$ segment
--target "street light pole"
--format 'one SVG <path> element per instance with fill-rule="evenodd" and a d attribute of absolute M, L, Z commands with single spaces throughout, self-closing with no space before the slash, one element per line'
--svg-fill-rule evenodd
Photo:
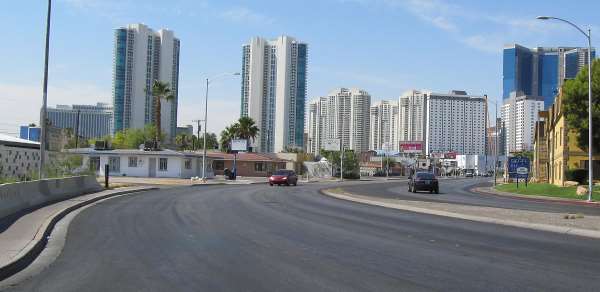
<path fill-rule="evenodd" d="M 51 21 L 51 0 L 48 0 L 47 17 L 46 27 L 45 48 L 44 74 L 43 81 L 43 102 L 41 114 L 41 119 L 40 124 L 41 128 L 40 147 L 40 154 L 39 175 L 40 180 L 45 177 L 44 173 L 45 161 L 45 154 L 47 130 L 47 98 L 48 76 L 49 50 L 50 25 Z"/>
<path fill-rule="evenodd" d="M 207 150 L 206 146 L 207 134 L 207 112 L 208 100 L 209 86 L 211 79 L 211 78 L 206 78 L 205 104 L 204 123 L 203 149 L 202 168 L 202 181 L 206 181 L 206 172 L 205 174 L 206 166 L 206 162 Z M 224 73 L 216 76 L 212 78 L 213 81 L 214 80 L 220 77 L 228 75 L 238 76 L 241 74 L 237 72 L 235 73 Z"/>
<path fill-rule="evenodd" d="M 202 181 L 206 181 L 206 172 L 205 174 L 206 166 L 206 158 L 207 152 L 206 145 L 207 125 L 207 108 L 208 102 L 209 82 L 209 78 L 206 78 L 205 104 L 204 123 L 203 147 L 202 168 Z"/>
<path fill-rule="evenodd" d="M 497 184 L 497 167 L 498 163 L 499 143 L 499 138 L 500 140 L 499 132 L 499 128 L 497 114 L 498 116 L 497 100 L 494 102 L 495 106 L 495 152 L 494 175 L 494 186 L 498 185 Z"/>
<path fill-rule="evenodd" d="M 592 202 L 593 184 L 593 148 L 592 137 L 593 139 L 592 130 L 592 72 L 592 61 L 591 54 L 592 50 L 591 39 L 591 28 L 589 28 L 587 33 L 578 26 L 571 22 L 567 20 L 555 17 L 549 16 L 538 16 L 537 19 L 542 20 L 556 20 L 561 21 L 570 25 L 575 28 L 580 32 L 587 38 L 588 42 L 588 110 L 588 176 L 588 202 Z"/>
<path fill-rule="evenodd" d="M 588 202 L 592 202 L 593 184 L 593 163 L 592 144 L 593 139 L 592 132 L 593 125 L 592 112 L 592 62 L 591 53 L 592 49 L 591 40 L 591 28 L 588 28 L 588 36 L 587 34 L 588 42 L 588 146 L 588 162 L 589 173 L 588 186 Z"/>

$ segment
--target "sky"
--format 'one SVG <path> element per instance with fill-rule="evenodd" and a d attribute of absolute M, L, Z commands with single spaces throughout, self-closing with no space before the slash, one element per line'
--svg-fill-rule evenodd
<path fill-rule="evenodd" d="M 48 104 L 92 104 L 112 101 L 113 29 L 132 23 L 144 23 L 154 29 L 167 28 L 173 30 L 181 42 L 179 104 L 178 125 L 185 125 L 204 116 L 204 79 L 226 72 L 240 72 L 242 59 L 241 48 L 253 36 L 272 38 L 286 34 L 309 44 L 307 100 L 326 95 L 338 87 L 357 87 L 368 91 L 374 100 L 397 99 L 405 90 L 426 89 L 442 92 L 458 89 L 477 95 L 486 94 L 493 98 L 501 97 L 502 67 L 502 49 L 505 44 L 518 43 L 527 47 L 548 46 L 584 46 L 588 43 L 579 32 L 562 23 L 536 20 L 536 15 L 549 15 L 565 18 L 586 28 L 591 26 L 593 40 L 595 32 L 600 36 L 600 1 L 543 0 L 517 1 L 385 0 L 305 0 L 301 1 L 271 0 L 238 1 L 224 0 L 173 0 L 169 1 L 139 0 L 54 0 L 51 28 Z M 19 125 L 39 122 L 39 112 L 42 102 L 42 88 L 45 27 L 47 2 L 42 0 L 4 1 L 0 16 L 0 27 L 4 27 L 0 52 L 0 132 L 17 135 Z M 217 79 L 210 87 L 208 130 L 217 133 L 239 117 L 240 83 L 239 76 Z M 598 46 L 600 41 L 593 41 L 593 46 Z"/>

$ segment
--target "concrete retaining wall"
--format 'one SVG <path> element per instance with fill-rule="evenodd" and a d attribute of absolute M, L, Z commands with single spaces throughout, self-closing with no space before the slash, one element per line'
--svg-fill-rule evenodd
<path fill-rule="evenodd" d="M 83 194 L 103 190 L 97 181 L 95 176 L 91 176 L 80 176 L 57 179 L 48 179 L 36 181 L 14 183 L 8 184 L 0 185 L 0 219 L 27 209 L 34 208 L 53 202 L 69 199 Z"/>

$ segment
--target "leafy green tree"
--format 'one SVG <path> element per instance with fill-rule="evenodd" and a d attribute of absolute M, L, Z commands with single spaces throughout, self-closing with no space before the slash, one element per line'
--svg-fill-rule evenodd
<path fill-rule="evenodd" d="M 358 154 L 357 154 L 352 150 L 345 150 L 344 154 L 343 173 L 343 178 L 355 179 L 360 177 L 360 167 Z M 321 155 L 323 156 L 333 165 L 334 169 L 340 167 L 340 151 L 331 151 L 321 150 Z M 337 175 L 339 176 L 339 172 Z"/>
<path fill-rule="evenodd" d="M 192 139 L 189 135 L 185 134 L 180 134 L 175 137 L 175 142 L 179 150 L 187 150 L 191 149 L 191 144 L 193 140 Z"/>
<path fill-rule="evenodd" d="M 215 133 L 207 133 L 206 146 L 207 149 L 217 149 L 219 146 L 219 141 Z M 203 149 L 204 145 L 204 141 L 203 138 L 198 139 L 198 143 L 199 141 L 198 147 L 199 149 Z"/>
<path fill-rule="evenodd" d="M 154 138 L 156 142 L 160 142 L 162 137 L 161 132 L 161 101 L 164 100 L 169 102 L 174 99 L 172 92 L 168 83 L 159 81 L 160 80 L 154 80 L 152 87 L 152 94 L 154 98 L 154 121 L 155 129 L 156 133 Z"/>
<path fill-rule="evenodd" d="M 533 151 L 520 151 L 518 152 L 513 152 L 514 157 L 515 156 L 519 156 L 529 158 L 530 161 L 533 161 Z"/>
<path fill-rule="evenodd" d="M 122 131 L 117 132 L 112 139 L 112 146 L 116 149 L 138 149 L 139 145 L 143 144 L 147 141 L 153 141 L 156 137 L 156 127 L 152 125 L 146 125 L 144 129 L 126 129 Z M 164 138 L 164 134 L 162 134 L 161 139 Z"/>
<path fill-rule="evenodd" d="M 577 142 L 578 146 L 585 150 L 589 149 L 588 136 L 589 123 L 588 120 L 588 72 L 587 67 L 578 73 L 575 79 L 566 81 L 562 89 L 563 99 L 563 110 L 568 129 L 578 132 Z M 600 115 L 600 60 L 593 61 L 592 76 L 592 106 L 593 130 L 592 145 L 600 145 Z M 600 147 L 593 147 L 594 153 L 600 153 Z"/>

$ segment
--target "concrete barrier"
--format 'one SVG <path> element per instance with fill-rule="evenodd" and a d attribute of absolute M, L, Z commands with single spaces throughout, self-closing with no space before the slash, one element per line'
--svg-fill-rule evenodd
<path fill-rule="evenodd" d="M 103 189 L 97 181 L 95 175 L 89 176 L 79 176 L 56 179 L 47 179 L 35 181 L 13 183 L 0 185 L 0 219 L 25 210 L 32 209 L 51 203 L 68 199 L 87 193 L 99 191 Z"/>

